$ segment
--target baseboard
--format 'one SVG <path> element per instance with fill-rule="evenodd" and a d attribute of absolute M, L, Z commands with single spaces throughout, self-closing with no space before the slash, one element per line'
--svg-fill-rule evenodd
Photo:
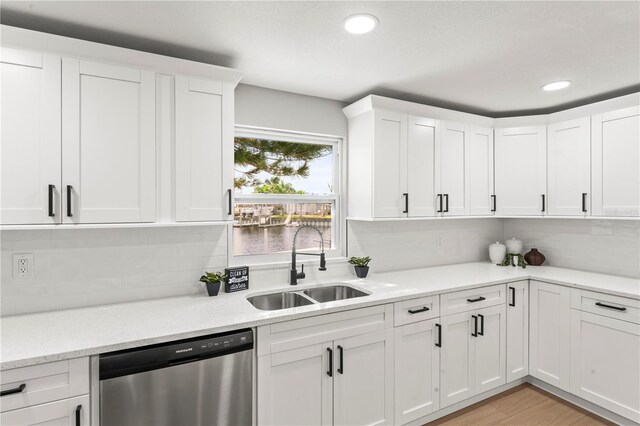
<path fill-rule="evenodd" d="M 619 415 L 570 393 L 531 376 L 527 376 L 526 381 L 532 385 L 552 394 L 570 403 L 586 410 L 594 414 L 617 424 L 622 425 L 637 426 L 639 424 L 625 417 Z"/>
<path fill-rule="evenodd" d="M 497 395 L 522 384 L 526 383 L 526 378 L 522 378 L 498 387 L 460 402 L 441 409 L 436 412 L 413 421 L 405 424 L 404 426 L 410 425 L 411 426 L 421 426 L 453 413 L 491 397 Z"/>

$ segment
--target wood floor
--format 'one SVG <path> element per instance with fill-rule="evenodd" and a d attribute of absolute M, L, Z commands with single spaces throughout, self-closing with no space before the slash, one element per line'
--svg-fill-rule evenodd
<path fill-rule="evenodd" d="M 430 423 L 429 426 L 444 425 L 448 426 L 475 425 L 541 425 L 558 426 L 573 425 L 577 426 L 614 425 L 612 423 L 529 384 L 524 384 Z"/>

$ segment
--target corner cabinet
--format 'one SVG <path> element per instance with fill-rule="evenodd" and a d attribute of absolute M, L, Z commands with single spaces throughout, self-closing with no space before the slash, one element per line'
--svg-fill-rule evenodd
<path fill-rule="evenodd" d="M 506 383 L 525 377 L 529 374 L 529 285 L 527 280 L 507 283 L 506 330 L 507 349 L 506 358 Z"/>

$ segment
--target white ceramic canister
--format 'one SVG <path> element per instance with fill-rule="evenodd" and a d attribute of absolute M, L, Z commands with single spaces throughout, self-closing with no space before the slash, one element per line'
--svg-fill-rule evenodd
<path fill-rule="evenodd" d="M 499 264 L 503 262 L 506 252 L 506 246 L 499 242 L 495 242 L 489 246 L 489 253 L 492 264 Z"/>
<path fill-rule="evenodd" d="M 523 249 L 523 246 L 522 241 L 518 240 L 514 238 L 511 239 L 506 241 L 506 245 L 507 253 L 514 254 L 521 254 Z"/>

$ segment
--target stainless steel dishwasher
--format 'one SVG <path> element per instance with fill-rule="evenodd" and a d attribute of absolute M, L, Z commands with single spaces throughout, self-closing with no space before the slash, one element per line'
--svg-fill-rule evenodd
<path fill-rule="evenodd" d="M 167 426 L 252 425 L 252 375 L 254 339 L 252 329 L 194 338 L 99 355 L 100 394 L 100 426 Z"/>

